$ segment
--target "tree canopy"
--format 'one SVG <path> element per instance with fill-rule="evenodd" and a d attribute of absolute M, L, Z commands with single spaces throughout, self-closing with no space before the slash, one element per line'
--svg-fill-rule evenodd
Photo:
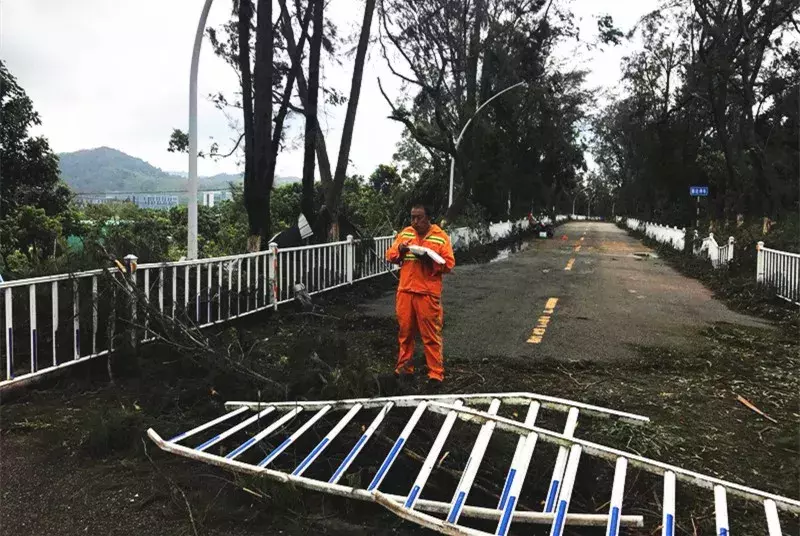
<path fill-rule="evenodd" d="M 624 93 L 610 103 L 595 120 L 593 153 L 603 176 L 617 189 L 619 198 L 618 211 L 670 223 L 688 224 L 694 220 L 694 200 L 688 196 L 689 185 L 709 185 L 710 193 L 706 210 L 708 218 L 733 222 L 738 215 L 779 219 L 798 212 L 798 182 L 800 159 L 798 154 L 800 75 L 800 41 L 797 37 L 800 17 L 800 3 L 796 0 L 696 0 L 688 3 L 665 3 L 640 21 L 635 30 L 644 45 L 624 60 Z"/>
<path fill-rule="evenodd" d="M 22 256 L 28 263 L 37 263 L 56 254 L 57 242 L 64 225 L 69 225 L 71 218 L 68 208 L 71 198 L 69 188 L 60 180 L 57 156 L 52 152 L 46 138 L 30 136 L 30 129 L 42 123 L 31 100 L 7 68 L 4 62 L 0 61 L 0 167 L 0 255 L 3 265 L 20 261 L 8 260 L 12 256 Z"/>

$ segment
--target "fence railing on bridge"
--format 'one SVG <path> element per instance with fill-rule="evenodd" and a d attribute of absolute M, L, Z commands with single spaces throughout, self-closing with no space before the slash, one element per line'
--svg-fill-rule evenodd
<path fill-rule="evenodd" d="M 668 245 L 678 251 L 683 251 L 686 243 L 686 228 L 672 227 L 650 222 L 644 222 L 635 218 L 626 218 L 626 226 L 630 229 L 642 232 L 648 237 L 662 244 Z M 693 244 L 693 253 L 697 256 L 703 256 L 707 257 L 715 269 L 727 266 L 734 258 L 734 240 L 731 236 L 726 243 L 720 246 L 711 232 L 707 237 L 700 239 L 695 230 Z"/>
<path fill-rule="evenodd" d="M 728 241 L 724 245 L 720 246 L 714 237 L 713 233 L 709 233 L 709 236 L 699 241 L 697 233 L 695 230 L 695 244 L 700 244 L 694 250 L 695 255 L 706 255 L 715 269 L 728 265 L 733 260 L 734 252 L 734 246 L 735 242 L 733 237 L 729 237 Z"/>
<path fill-rule="evenodd" d="M 642 232 L 648 237 L 660 243 L 669 245 L 674 249 L 681 251 L 685 248 L 685 229 L 666 226 L 655 223 L 646 222 L 633 218 L 626 218 L 626 226 L 630 229 Z"/>
<path fill-rule="evenodd" d="M 357 240 L 350 236 L 344 241 L 280 249 L 273 243 L 267 251 L 213 258 L 136 265 L 1 282 L 0 347 L 5 363 L 0 368 L 0 387 L 108 354 L 123 332 L 130 335 L 132 342 L 148 342 L 156 336 L 151 316 L 156 313 L 202 328 L 240 318 L 295 300 L 299 284 L 308 296 L 328 291 L 397 270 L 397 266 L 385 262 L 384 254 L 394 240 L 393 235 Z M 491 223 L 487 236 L 473 236 L 469 228 L 451 230 L 455 248 L 467 247 L 476 241 L 493 241 L 507 236 L 511 231 L 527 229 L 528 221 Z M 133 291 L 140 298 L 133 301 L 124 289 Z M 457 237 L 465 237 L 461 244 L 455 244 Z"/>
<path fill-rule="evenodd" d="M 5 365 L 0 372 L 0 387 L 107 354 L 123 331 L 130 333 L 133 341 L 146 342 L 155 337 L 149 311 L 156 310 L 163 315 L 189 323 L 201 328 L 243 317 L 296 299 L 296 284 L 302 284 L 305 292 L 312 295 L 390 272 L 398 268 L 384 261 L 384 253 L 394 240 L 393 235 L 355 241 L 351 236 L 345 241 L 281 249 L 274 244 L 266 251 L 215 258 L 125 266 L 11 281 L 1 283 L 3 313 L 0 317 L 2 347 Z M 122 288 L 133 290 L 142 300 L 124 299 Z"/>
<path fill-rule="evenodd" d="M 800 254 L 782 251 L 765 247 L 763 242 L 758 242 L 757 253 L 756 281 L 775 290 L 777 296 L 800 306 Z M 733 237 L 729 237 L 726 243 L 720 245 L 711 232 L 708 237 L 700 240 L 695 230 L 693 253 L 699 256 L 706 255 L 715 269 L 729 265 L 734 258 L 735 242 Z M 663 244 L 667 244 L 677 250 L 683 251 L 685 243 L 685 230 L 642 221 L 635 218 L 625 218 L 626 226 L 630 229 L 645 233 L 649 237 Z"/>
<path fill-rule="evenodd" d="M 762 241 L 757 243 L 757 257 L 756 280 L 760 283 L 774 289 L 777 296 L 800 306 L 800 254 L 782 251 L 765 247 L 764 242 Z"/>

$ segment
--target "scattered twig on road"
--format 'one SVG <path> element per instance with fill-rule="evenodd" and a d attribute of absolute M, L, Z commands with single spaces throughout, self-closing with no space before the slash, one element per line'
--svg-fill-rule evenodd
<path fill-rule="evenodd" d="M 762 434 L 767 431 L 770 430 L 774 430 L 774 428 L 770 426 L 768 426 L 758 431 L 757 434 L 759 437 L 760 441 L 764 441 Z"/>
<path fill-rule="evenodd" d="M 765 418 L 773 423 L 778 424 L 778 421 L 764 413 L 748 400 L 744 398 L 740 395 L 737 395 L 737 401 L 739 402 L 749 409 Z"/>
<path fill-rule="evenodd" d="M 299 313 L 294 313 L 288 316 L 301 316 L 303 315 L 314 316 L 322 318 L 328 318 L 336 320 L 341 321 L 342 319 L 333 315 L 323 314 L 324 313 L 308 312 L 297 312 Z"/>
<path fill-rule="evenodd" d="M 195 536 L 200 536 L 196 526 L 193 513 L 191 507 L 185 494 L 181 488 L 169 477 L 162 472 L 158 471 L 157 472 L 162 475 L 169 484 L 172 490 L 177 490 L 182 497 L 188 513 L 190 523 Z M 147 449 L 147 444 L 143 437 L 141 440 L 143 445 L 144 453 L 156 471 L 157 467 Z"/>
<path fill-rule="evenodd" d="M 470 374 L 475 375 L 481 378 L 482 382 L 482 383 L 486 383 L 486 380 L 484 376 L 479 373 L 475 371 L 469 371 L 458 369 L 454 369 L 451 371 L 455 373 L 466 374 Z"/>
<path fill-rule="evenodd" d="M 562 366 L 556 367 L 559 371 L 570 379 L 577 385 L 582 388 L 585 387 L 584 384 L 581 383 L 574 378 L 572 374 L 565 370 Z"/>

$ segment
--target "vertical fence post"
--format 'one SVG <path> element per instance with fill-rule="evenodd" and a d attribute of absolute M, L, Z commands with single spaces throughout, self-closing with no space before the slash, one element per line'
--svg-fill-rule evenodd
<path fill-rule="evenodd" d="M 735 241 L 733 236 L 729 236 L 728 245 L 728 254 L 727 261 L 729 262 L 733 260 L 734 256 L 734 247 Z"/>
<path fill-rule="evenodd" d="M 271 242 L 269 246 L 271 258 L 269 264 L 269 283 L 271 286 L 272 291 L 273 307 L 277 311 L 279 298 L 278 291 L 277 273 L 278 253 L 278 247 L 277 243 Z"/>
<path fill-rule="evenodd" d="M 758 283 L 764 283 L 764 250 L 763 252 L 764 244 L 763 240 L 757 243 L 757 257 L 756 278 Z"/>
<path fill-rule="evenodd" d="M 73 358 L 76 359 L 80 358 L 81 351 L 80 330 L 80 306 L 79 283 L 78 278 L 73 278 L 73 314 L 74 354 Z"/>
<path fill-rule="evenodd" d="M 351 235 L 347 235 L 346 258 L 346 262 L 347 280 L 348 284 L 352 284 L 354 280 L 354 273 L 355 265 L 354 267 L 355 250 L 354 237 Z"/>
<path fill-rule="evenodd" d="M 718 267 L 719 261 L 719 248 L 713 233 L 709 233 L 708 238 L 708 249 L 707 253 L 712 265 L 715 269 Z"/>
<path fill-rule="evenodd" d="M 59 318 L 59 304 L 58 285 L 57 281 L 53 281 L 51 288 L 52 316 L 52 365 L 57 366 L 57 341 Z"/>
<path fill-rule="evenodd" d="M 132 254 L 124 256 L 124 262 L 127 280 L 129 286 L 130 318 L 131 325 L 130 330 L 131 347 L 135 350 L 137 346 L 137 331 L 136 327 L 137 315 L 137 309 L 138 301 L 136 295 L 136 264 L 139 258 Z"/>
<path fill-rule="evenodd" d="M 30 372 L 32 373 L 36 371 L 38 360 L 38 341 L 36 299 L 36 284 L 29 285 L 29 305 L 30 327 Z"/>
<path fill-rule="evenodd" d="M 13 378 L 13 311 L 12 306 L 13 302 L 12 297 L 12 288 L 8 287 L 4 292 L 5 296 L 5 307 L 6 331 L 6 380 Z"/>

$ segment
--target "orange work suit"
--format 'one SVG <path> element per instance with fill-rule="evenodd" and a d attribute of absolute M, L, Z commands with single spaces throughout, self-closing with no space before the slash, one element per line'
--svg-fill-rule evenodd
<path fill-rule="evenodd" d="M 442 381 L 444 374 L 442 347 L 442 327 L 443 313 L 441 301 L 442 275 L 452 270 L 455 265 L 455 259 L 449 237 L 439 226 L 432 224 L 426 236 L 422 237 L 410 226 L 402 230 L 386 253 L 387 261 L 401 265 L 400 278 L 396 299 L 396 312 L 399 325 L 399 354 L 395 370 L 396 374 L 410 374 L 414 373 L 413 358 L 416 334 L 419 333 L 423 342 L 429 378 Z M 408 250 L 402 258 L 399 249 L 402 244 L 423 246 L 433 250 L 445 260 L 445 264 L 441 265 L 426 257 L 418 257 Z"/>

